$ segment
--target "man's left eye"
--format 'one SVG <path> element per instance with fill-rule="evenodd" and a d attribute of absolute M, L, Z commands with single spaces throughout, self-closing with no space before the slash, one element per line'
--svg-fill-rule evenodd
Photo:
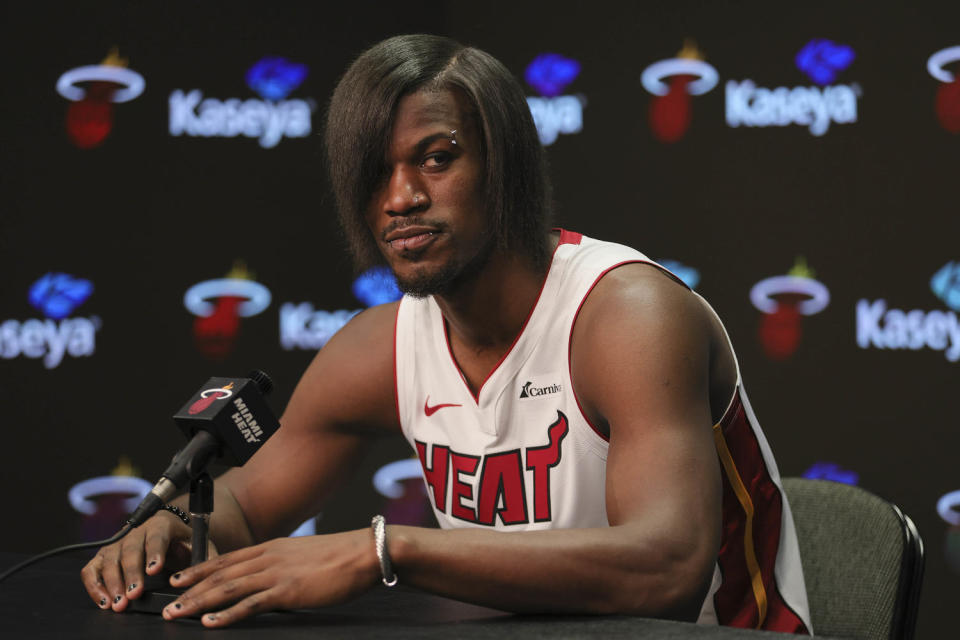
<path fill-rule="evenodd" d="M 435 152 L 437 153 L 432 153 L 425 157 L 421 164 L 422 168 L 433 169 L 442 168 L 449 164 L 451 158 L 449 153 L 443 152 Z"/>

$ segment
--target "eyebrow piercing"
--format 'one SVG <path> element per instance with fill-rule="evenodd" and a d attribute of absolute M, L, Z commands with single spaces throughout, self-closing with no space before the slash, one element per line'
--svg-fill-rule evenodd
<path fill-rule="evenodd" d="M 450 133 L 451 140 L 451 144 L 455 145 L 459 144 L 456 138 L 456 135 L 458 130 L 451 130 Z"/>

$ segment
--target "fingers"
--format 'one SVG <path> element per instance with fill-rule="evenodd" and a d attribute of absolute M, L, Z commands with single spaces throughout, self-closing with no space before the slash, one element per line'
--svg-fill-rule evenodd
<path fill-rule="evenodd" d="M 198 565 L 189 567 L 171 576 L 171 585 L 176 587 L 185 588 L 198 583 L 209 576 L 224 571 L 241 563 L 260 557 L 264 551 L 261 546 L 255 546 L 242 549 L 214 557 Z"/>
<path fill-rule="evenodd" d="M 213 612 L 203 616 L 204 625 L 221 626 L 271 608 L 268 594 L 275 581 L 255 562 L 244 562 L 213 573 L 190 589 L 163 610 L 162 615 L 167 620 L 208 612 Z M 228 610 L 216 612 L 216 608 L 232 605 Z M 184 580 L 171 580 L 175 584 L 181 584 Z"/>
<path fill-rule="evenodd" d="M 110 607 L 112 598 L 105 586 L 101 573 L 101 569 L 103 561 L 102 555 L 98 554 L 81 570 L 81 579 L 84 586 L 93 601 L 102 609 L 106 609 Z"/>
<path fill-rule="evenodd" d="M 204 626 L 210 628 L 220 627 L 229 625 L 256 614 L 276 608 L 274 589 L 255 593 L 247 597 L 228 608 L 203 615 L 201 621 Z"/>
<path fill-rule="evenodd" d="M 104 610 L 110 608 L 119 612 L 127 608 L 129 601 L 142 595 L 144 587 L 144 570 L 146 561 L 146 573 L 154 575 L 162 570 L 171 538 L 171 528 L 161 518 L 153 518 L 119 542 L 101 549 L 81 572 L 82 583 L 95 604 Z"/>
<path fill-rule="evenodd" d="M 81 578 L 88 593 L 100 609 L 113 608 L 118 611 L 122 610 L 126 605 L 124 596 L 126 587 L 120 560 L 120 543 L 101 549 L 97 554 L 84 568 L 81 572 Z"/>
<path fill-rule="evenodd" d="M 157 574 L 163 569 L 165 557 L 170 546 L 170 537 L 167 529 L 152 529 L 146 536 L 144 544 L 144 556 L 146 564 L 146 573 L 151 576 Z"/>
<path fill-rule="evenodd" d="M 114 603 L 113 607 L 114 611 L 121 611 L 126 608 L 129 600 L 140 596 L 143 590 L 144 576 L 143 572 L 144 566 L 144 545 L 142 540 L 134 540 L 122 546 L 120 556 L 120 565 L 123 573 L 120 577 L 121 598 Z"/>

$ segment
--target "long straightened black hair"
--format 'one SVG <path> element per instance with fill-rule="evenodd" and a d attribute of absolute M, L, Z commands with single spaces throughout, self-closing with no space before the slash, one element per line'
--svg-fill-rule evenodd
<path fill-rule="evenodd" d="M 473 107 L 483 142 L 485 202 L 499 249 L 524 253 L 542 267 L 548 260 L 547 237 L 550 221 L 550 189 L 544 154 L 524 93 L 516 78 L 493 56 L 445 37 L 420 34 L 391 37 L 366 50 L 352 63 L 335 89 L 328 110 L 325 138 L 327 160 L 340 220 L 358 271 L 384 261 L 365 222 L 366 209 L 383 178 L 383 167 L 399 99 L 419 90 L 458 89 L 466 95 Z"/>

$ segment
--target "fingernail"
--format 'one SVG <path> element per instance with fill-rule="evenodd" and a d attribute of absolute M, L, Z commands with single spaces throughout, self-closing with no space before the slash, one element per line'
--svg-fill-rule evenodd
<path fill-rule="evenodd" d="M 180 579 L 182 574 L 179 572 L 175 574 L 174 573 L 173 578 L 174 580 L 178 580 Z"/>
<path fill-rule="evenodd" d="M 102 608 L 106 606 L 106 598 L 101 598 L 99 602 L 99 606 Z"/>
<path fill-rule="evenodd" d="M 215 621 L 217 620 L 217 616 L 213 614 L 208 614 L 205 616 L 207 620 L 211 621 Z"/>
<path fill-rule="evenodd" d="M 131 583 L 128 588 L 128 592 L 131 592 L 138 586 L 137 583 Z"/>
<path fill-rule="evenodd" d="M 182 608 L 182 604 L 180 602 L 176 602 L 174 605 L 174 608 L 179 610 L 180 609 Z"/>
<path fill-rule="evenodd" d="M 151 568 L 157 564 L 157 562 L 158 561 L 154 560 L 149 563 L 148 567 Z"/>
<path fill-rule="evenodd" d="M 114 599 L 114 603 L 119 603 L 122 598 L 122 596 L 120 595 L 116 595 Z"/>

